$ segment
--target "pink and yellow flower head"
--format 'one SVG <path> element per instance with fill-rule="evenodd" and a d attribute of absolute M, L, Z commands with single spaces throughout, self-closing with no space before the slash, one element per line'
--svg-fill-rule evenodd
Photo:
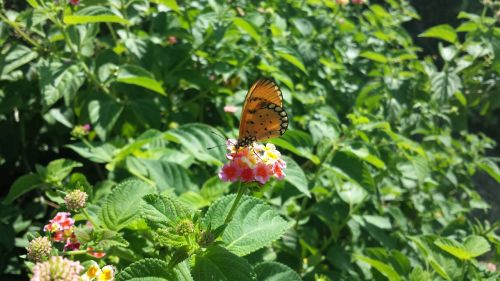
<path fill-rule="evenodd" d="M 74 250 L 79 249 L 80 245 L 74 233 L 74 219 L 71 218 L 71 214 L 68 212 L 58 212 L 54 218 L 50 220 L 48 224 L 44 226 L 43 231 L 50 232 L 52 236 L 52 240 L 58 242 L 64 242 L 66 243 L 64 247 L 65 250 Z"/>
<path fill-rule="evenodd" d="M 281 158 L 281 154 L 274 145 L 269 143 L 265 145 L 255 143 L 250 146 L 235 148 L 236 140 L 229 139 L 226 144 L 228 153 L 226 155 L 229 162 L 224 165 L 219 174 L 219 178 L 224 181 L 234 182 L 238 181 L 245 182 L 251 182 L 256 181 L 263 185 L 272 177 L 282 180 L 285 177 L 284 168 L 286 168 L 286 164 Z"/>

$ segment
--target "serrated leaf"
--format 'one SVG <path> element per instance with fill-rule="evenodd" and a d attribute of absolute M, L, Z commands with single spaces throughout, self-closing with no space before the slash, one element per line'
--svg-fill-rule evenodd
<path fill-rule="evenodd" d="M 424 37 L 440 39 L 451 43 L 455 43 L 457 40 L 457 35 L 453 27 L 447 24 L 441 24 L 443 25 L 438 25 L 430 28 L 425 31 L 418 36 L 420 37 Z"/>
<path fill-rule="evenodd" d="M 169 130 L 165 135 L 167 139 L 180 143 L 183 147 L 193 155 L 197 160 L 209 163 L 209 164 L 222 165 L 222 160 L 225 159 L 225 148 L 220 145 L 226 142 L 212 132 L 218 132 L 217 130 L 205 124 L 191 123 L 182 126 L 176 129 Z M 210 147 L 216 147 L 209 150 Z"/>
<path fill-rule="evenodd" d="M 257 275 L 257 279 L 260 281 L 284 281 L 282 280 L 291 281 L 300 281 L 302 280 L 298 274 L 293 270 L 287 266 L 278 262 L 273 262 L 267 261 L 269 262 L 264 262 L 260 263 L 255 267 L 255 271 Z"/>
<path fill-rule="evenodd" d="M 249 196 L 243 196 L 235 212 L 232 220 L 227 226 L 222 236 L 222 240 L 225 244 L 228 250 L 240 256 L 249 254 L 261 248 L 269 245 L 274 241 L 280 238 L 283 234 L 291 225 L 280 216 L 277 211 L 263 201 Z M 216 202 L 210 207 L 205 216 L 203 222 L 207 228 L 215 229 L 223 224 L 235 198 L 235 195 L 230 195 L 222 198 Z"/>
<path fill-rule="evenodd" d="M 303 170 L 293 159 L 286 156 L 282 156 L 282 158 L 287 164 L 285 171 L 286 177 L 285 175 L 285 180 L 296 188 L 306 196 L 311 197 L 310 192 L 308 188 L 308 181 Z"/>
<path fill-rule="evenodd" d="M 472 257 L 477 257 L 484 254 L 492 249 L 491 248 L 491 247 L 487 240 L 484 237 L 475 235 L 470 235 L 472 236 L 467 237 L 463 244 L 465 248 L 469 253 Z"/>
<path fill-rule="evenodd" d="M 153 91 L 162 95 L 167 95 L 163 88 L 160 82 L 154 79 L 153 75 L 149 72 L 141 67 L 134 65 L 125 65 L 120 68 L 116 81 L 119 82 L 139 86 Z"/>
<path fill-rule="evenodd" d="M 146 221 L 149 225 L 155 228 L 167 227 L 173 225 L 177 221 L 184 218 L 191 218 L 193 211 L 183 204 L 177 200 L 173 198 L 161 195 L 152 194 L 146 196 L 143 198 L 144 204 L 141 204 L 141 215 Z"/>
<path fill-rule="evenodd" d="M 196 255 L 192 272 L 195 281 L 220 280 L 227 280 L 250 281 L 257 280 L 256 275 L 249 263 L 244 259 L 236 255 L 221 247 L 215 246 L 209 248 L 203 253 Z"/>
<path fill-rule="evenodd" d="M 235 17 L 233 20 L 233 24 L 238 27 L 241 31 L 243 31 L 252 37 L 255 41 L 259 42 L 260 40 L 260 36 L 259 34 L 253 25 L 244 19 L 242 18 Z"/>
<path fill-rule="evenodd" d="M 168 263 L 160 259 L 146 258 L 133 263 L 118 274 L 117 273 L 116 280 L 119 281 L 123 280 L 126 281 L 154 281 L 158 281 L 187 280 L 185 279 L 178 279 L 174 272 L 168 269 Z"/>
<path fill-rule="evenodd" d="M 428 271 L 424 271 L 420 266 L 416 266 L 412 271 L 409 276 L 409 281 L 426 281 L 431 280 L 431 275 Z"/>
<path fill-rule="evenodd" d="M 74 168 L 84 166 L 80 163 L 72 160 L 66 159 L 58 159 L 50 162 L 47 166 L 45 170 L 44 177 L 44 181 L 52 183 L 59 183 L 65 179 L 71 172 Z"/>
<path fill-rule="evenodd" d="M 99 213 L 99 217 L 100 219 L 108 229 L 117 231 L 126 227 L 135 220 L 139 218 L 141 207 L 141 199 L 146 195 L 154 192 L 154 188 L 142 181 L 135 179 L 120 182 L 107 197 Z"/>
<path fill-rule="evenodd" d="M 360 260 L 367 263 L 373 267 L 378 271 L 385 276 L 391 281 L 397 281 L 401 280 L 401 279 L 398 274 L 392 266 L 384 263 L 380 261 L 373 259 L 360 255 L 354 255 L 356 259 Z"/>
<path fill-rule="evenodd" d="M 0 57 L 0 79 L 6 79 L 9 74 L 10 73 L 25 64 L 31 61 L 36 58 L 37 58 L 38 54 L 31 49 L 25 46 L 16 44 L 11 46 L 11 47 L 7 49 L 2 51 Z"/>
<path fill-rule="evenodd" d="M 18 198 L 24 194 L 41 186 L 43 183 L 39 175 L 37 174 L 27 174 L 18 178 L 11 186 L 7 197 L 3 200 L 3 204 L 11 204 L 14 200 Z"/>

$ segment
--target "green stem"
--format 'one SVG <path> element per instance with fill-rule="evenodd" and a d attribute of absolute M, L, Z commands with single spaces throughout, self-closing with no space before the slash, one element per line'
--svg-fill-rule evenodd
<path fill-rule="evenodd" d="M 68 255 L 75 255 L 86 254 L 87 252 L 87 250 L 75 250 L 73 251 L 69 251 L 63 252 L 63 254 Z"/>
<path fill-rule="evenodd" d="M 31 38 L 30 38 L 28 34 L 23 31 L 16 22 L 11 21 L 1 13 L 0 14 L 0 19 L 14 29 L 16 33 L 18 33 L 23 39 L 31 44 L 37 48 L 40 48 L 40 44 L 39 44 Z"/>
<path fill-rule="evenodd" d="M 240 182 L 239 185 L 237 195 L 229 212 L 224 222 L 224 224 L 228 224 L 232 219 L 238 205 L 245 191 L 246 190 L 244 185 Z"/>
<path fill-rule="evenodd" d="M 82 212 L 90 223 L 91 223 L 93 227 L 97 229 L 101 227 L 93 220 L 93 219 L 89 214 L 86 209 L 87 208 L 81 208 Z"/>

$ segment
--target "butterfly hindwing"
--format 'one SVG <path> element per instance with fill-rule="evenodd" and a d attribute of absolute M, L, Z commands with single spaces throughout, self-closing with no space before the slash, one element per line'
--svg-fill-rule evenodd
<path fill-rule="evenodd" d="M 257 141 L 261 141 L 267 139 L 281 136 L 286 130 L 288 126 L 288 116 L 283 107 L 283 100 L 281 91 L 274 81 L 267 79 L 260 79 L 252 85 L 246 97 L 242 112 L 240 123 L 239 140 L 246 144 L 248 140 Z"/>

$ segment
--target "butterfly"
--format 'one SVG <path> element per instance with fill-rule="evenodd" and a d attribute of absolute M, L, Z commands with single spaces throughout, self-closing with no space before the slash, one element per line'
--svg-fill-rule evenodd
<path fill-rule="evenodd" d="M 249 146 L 254 142 L 260 141 L 281 136 L 286 132 L 288 125 L 288 115 L 283 106 L 283 98 L 281 90 L 273 80 L 265 78 L 261 78 L 254 83 L 250 88 L 245 98 L 240 120 L 239 132 L 239 136 L 236 144 L 236 148 Z"/>

